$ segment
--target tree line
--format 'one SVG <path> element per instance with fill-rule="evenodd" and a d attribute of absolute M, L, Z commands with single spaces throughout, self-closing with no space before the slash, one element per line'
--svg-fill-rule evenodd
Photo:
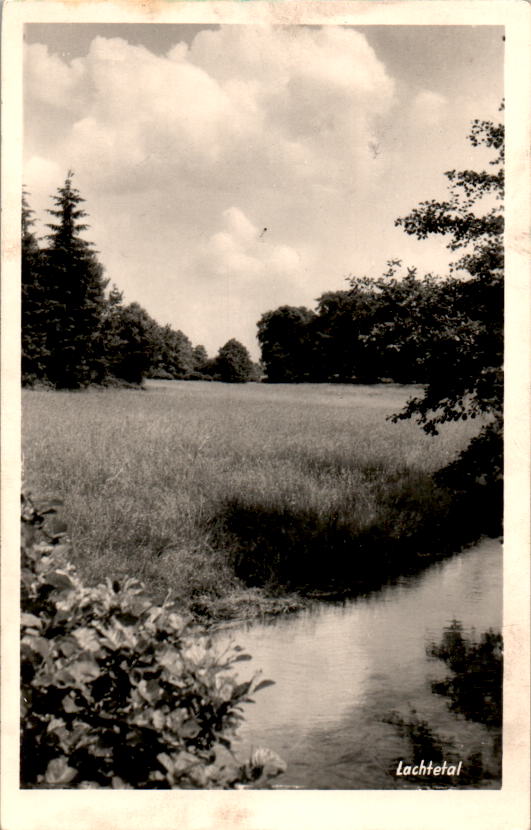
<path fill-rule="evenodd" d="M 107 291 L 108 281 L 92 244 L 81 236 L 89 227 L 84 221 L 87 215 L 82 205 L 84 200 L 72 183 L 73 173 L 69 170 L 64 184 L 53 197 L 54 206 L 48 211 L 53 218 L 43 239 L 38 239 L 33 229 L 35 222 L 26 191 L 22 199 L 21 279 L 22 287 L 22 381 L 24 385 L 43 383 L 58 389 L 82 388 L 92 384 L 140 384 L 145 377 L 176 379 L 214 379 L 230 382 L 244 382 L 258 377 L 259 369 L 252 361 L 246 348 L 235 339 L 230 339 L 219 351 L 216 357 L 210 359 L 203 345 L 194 346 L 183 332 L 158 323 L 136 301 L 125 305 L 122 292 L 114 285 Z"/>
<path fill-rule="evenodd" d="M 263 314 L 258 324 L 258 334 L 267 381 L 275 383 L 294 382 L 373 383 L 387 380 L 402 383 L 426 383 L 430 377 L 430 357 L 434 330 L 441 314 L 460 301 L 459 296 L 463 281 L 450 278 L 440 279 L 430 275 L 419 277 L 413 267 L 400 274 L 401 261 L 395 260 L 388 263 L 388 271 L 381 278 L 349 277 L 347 289 L 327 292 L 317 299 L 315 310 L 285 305 Z"/>

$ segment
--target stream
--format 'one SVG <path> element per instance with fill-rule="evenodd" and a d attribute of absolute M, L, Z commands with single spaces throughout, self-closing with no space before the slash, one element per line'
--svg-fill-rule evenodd
<path fill-rule="evenodd" d="M 502 629 L 502 548 L 499 541 L 488 539 L 465 551 L 430 566 L 421 573 L 400 578 L 396 582 L 366 596 L 339 603 L 321 603 L 303 612 L 219 634 L 220 641 L 237 643 L 254 658 L 238 665 L 241 678 L 247 679 L 257 671 L 276 684 L 256 693 L 254 705 L 245 705 L 245 721 L 233 746 L 240 758 L 248 757 L 251 750 L 264 746 L 277 752 L 288 764 L 288 772 L 279 779 L 278 786 L 329 789 L 386 789 L 409 785 L 393 774 L 398 758 L 408 759 L 409 744 L 386 719 L 394 713 L 405 719 L 413 712 L 446 740 L 451 741 L 459 757 L 487 744 L 490 736 L 482 725 L 457 717 L 448 710 L 446 698 L 432 693 L 431 682 L 450 674 L 445 664 L 426 655 L 426 646 L 440 641 L 444 630 L 455 619 L 462 621 L 466 634 L 474 629 L 478 636 L 489 628 Z"/>

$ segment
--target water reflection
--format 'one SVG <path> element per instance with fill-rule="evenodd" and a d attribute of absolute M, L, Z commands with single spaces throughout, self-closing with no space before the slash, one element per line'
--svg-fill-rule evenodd
<path fill-rule="evenodd" d="M 283 782 L 307 787 L 374 788 L 397 786 L 388 773 L 388 761 L 398 755 L 396 730 L 381 719 L 389 710 L 407 713 L 412 705 L 438 729 L 455 732 L 455 717 L 448 712 L 445 702 L 431 692 L 431 681 L 443 677 L 445 669 L 426 657 L 426 644 L 440 639 L 442 631 L 454 619 L 460 619 L 466 629 L 501 628 L 501 544 L 488 539 L 474 549 L 437 564 L 417 576 L 404 578 L 378 592 L 343 604 L 322 605 L 312 610 L 221 636 L 233 638 L 253 656 L 253 662 L 243 664 L 242 673 L 260 670 L 277 684 L 258 693 L 255 705 L 246 708 L 246 722 L 241 731 L 240 751 L 264 744 L 279 753 L 290 765 Z M 465 722 L 459 724 L 457 741 L 477 741 L 483 727 Z"/>

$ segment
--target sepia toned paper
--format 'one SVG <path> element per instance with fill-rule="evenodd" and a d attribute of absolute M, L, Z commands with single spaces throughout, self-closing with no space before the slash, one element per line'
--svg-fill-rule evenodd
<path fill-rule="evenodd" d="M 449 827 L 524 830 L 529 824 L 529 365 L 530 350 L 529 231 L 529 137 L 530 17 L 527 3 L 467 1 L 368 2 L 324 0 L 313 2 L 199 2 L 23 2 L 4 3 L 2 54 L 3 151 L 2 180 L 2 827 L 6 830 L 114 829 L 261 830 L 292 828 L 355 828 L 361 830 L 442 830 Z M 22 160 L 31 138 L 24 126 L 23 93 L 33 66 L 23 64 L 24 48 L 50 38 L 49 56 L 57 53 L 60 38 L 65 45 L 64 63 L 86 55 L 86 44 L 103 37 L 101 62 L 118 60 L 113 35 L 132 47 L 168 49 L 185 39 L 189 46 L 199 31 L 216 31 L 220 25 L 233 27 L 233 47 L 245 27 L 328 27 L 339 33 L 342 27 L 353 27 L 367 38 L 367 77 L 359 82 L 376 123 L 394 90 L 414 77 L 414 43 L 428 27 L 434 45 L 439 34 L 450 63 L 464 46 L 468 32 L 491 32 L 489 43 L 497 42 L 497 83 L 504 92 L 507 139 L 506 162 L 506 303 L 505 504 L 503 614 L 505 661 L 502 789 L 497 790 L 305 789 L 250 791 L 173 791 L 25 790 L 19 788 L 19 676 L 18 672 L 20 448 L 20 195 L 28 168 Z M 214 190 L 215 148 L 205 119 L 205 130 L 183 129 L 174 145 L 167 144 L 161 154 L 183 153 L 188 165 L 182 180 L 204 176 L 205 205 L 182 202 L 182 211 L 197 211 L 196 247 L 182 256 L 184 281 L 179 298 L 190 320 L 212 289 L 200 283 L 200 269 L 211 267 L 212 250 L 219 257 L 230 242 L 233 268 L 245 257 L 246 268 L 268 268 L 280 280 L 292 281 L 292 294 L 282 301 L 296 303 L 307 279 L 316 295 L 324 290 L 312 271 L 296 268 L 294 255 L 304 258 L 303 246 L 294 254 L 268 213 L 260 230 L 261 249 L 236 248 L 252 226 L 231 187 L 231 165 L 218 171 L 226 191 L 225 207 L 207 224 L 210 180 L 212 204 L 223 204 Z M 60 182 L 70 161 L 46 159 L 46 147 L 65 141 L 66 130 L 77 129 L 70 146 L 81 146 L 86 135 L 86 156 L 103 191 L 106 173 L 97 172 L 118 150 L 73 100 L 70 120 L 55 112 L 54 90 L 69 94 L 60 58 L 46 62 L 50 76 L 41 80 L 48 113 L 33 113 L 32 173 L 51 193 Z M 363 163 L 349 155 L 345 146 L 330 142 L 314 192 L 328 206 L 327 175 L 337 183 L 350 182 L 352 200 L 364 193 Z M 425 78 L 419 79 L 417 96 L 411 99 L 418 129 L 445 131 L 449 145 L 454 139 L 448 102 Z M 232 327 L 247 314 L 253 322 L 274 303 L 274 288 L 246 282 L 243 275 L 223 310 Z M 117 208 L 149 191 L 150 162 L 139 159 L 131 167 L 131 180 L 124 185 L 124 166 L 117 163 L 108 173 L 109 201 L 116 181 L 123 189 Z M 152 242 L 160 242 L 159 260 L 153 270 L 154 317 L 162 313 L 167 241 L 171 228 L 150 216 Z M 212 55 L 210 82 L 197 74 L 197 94 L 182 101 L 193 109 L 196 127 L 211 103 L 209 85 L 231 61 L 230 55 Z M 375 164 L 388 164 L 387 152 L 399 166 L 406 135 L 371 140 L 368 159 Z M 275 145 L 241 150 L 241 167 L 264 164 L 265 176 L 275 176 Z M 338 252 L 348 237 L 339 215 L 327 217 L 324 208 L 307 236 L 319 230 L 335 240 Z M 479 68 L 463 66 L 462 89 L 451 103 L 481 119 L 467 81 Z M 371 244 L 394 256 L 391 239 L 375 224 L 370 237 L 357 241 L 361 259 Z M 109 90 L 124 157 L 129 157 L 127 112 Z M 339 255 L 327 265 L 338 289 L 350 266 Z M 207 322 L 221 343 L 228 336 L 218 305 Z M 333 119 L 343 117 L 340 98 L 336 113 L 333 102 L 315 131 L 333 131 Z M 444 269 L 444 253 L 432 250 L 422 262 L 411 253 L 411 262 L 427 272 L 429 256 L 440 256 L 435 266 Z M 425 199 L 445 194 L 434 171 L 434 181 L 424 180 Z M 278 120 L 296 142 L 296 127 L 288 112 L 276 112 Z M 164 95 L 160 94 L 160 120 L 152 128 L 166 143 Z M 131 301 L 142 272 L 129 262 L 133 275 L 126 287 Z M 123 87 L 135 88 L 134 71 L 125 63 Z M 384 175 L 378 188 L 383 204 L 397 195 L 386 188 Z M 314 53 L 300 53 L 296 72 L 312 63 Z M 284 180 L 278 157 L 278 189 L 296 186 Z M 325 268 L 332 245 L 314 257 Z M 396 216 L 413 209 L 406 196 Z M 136 36 L 134 29 L 148 24 L 154 31 Z M 118 260 L 105 264 L 113 281 Z M 294 153 L 292 164 L 312 164 Z M 381 250 L 373 274 L 382 273 Z M 377 218 L 378 203 L 366 207 Z M 327 102 L 328 90 L 315 87 Z M 159 94 L 154 74 L 152 95 Z M 253 105 L 242 95 L 242 107 Z M 280 204 L 272 196 L 269 209 Z M 331 78 L 340 70 L 330 65 Z M 370 270 L 369 259 L 360 267 Z"/>

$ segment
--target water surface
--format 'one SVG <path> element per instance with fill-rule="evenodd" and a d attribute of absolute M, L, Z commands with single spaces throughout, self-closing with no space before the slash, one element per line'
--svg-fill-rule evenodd
<path fill-rule="evenodd" d="M 247 705 L 236 751 L 245 757 L 250 749 L 267 745 L 288 762 L 288 770 L 280 784 L 310 788 L 392 788 L 402 783 L 389 773 L 395 759 L 403 757 L 409 746 L 385 718 L 394 711 L 407 718 L 413 710 L 464 755 L 489 743 L 489 736 L 484 727 L 456 717 L 447 710 L 446 699 L 431 692 L 431 681 L 448 675 L 447 666 L 426 656 L 426 645 L 440 641 L 444 629 L 456 618 L 479 634 L 491 627 L 502 628 L 502 562 L 500 542 L 487 539 L 476 547 L 435 564 L 416 576 L 405 577 L 375 593 L 340 604 L 323 604 L 302 613 L 231 632 L 230 637 L 253 656 L 253 661 L 241 664 L 241 675 L 247 679 L 253 671 L 261 670 L 264 677 L 276 680 L 275 685 L 257 693 L 255 705 Z"/>

